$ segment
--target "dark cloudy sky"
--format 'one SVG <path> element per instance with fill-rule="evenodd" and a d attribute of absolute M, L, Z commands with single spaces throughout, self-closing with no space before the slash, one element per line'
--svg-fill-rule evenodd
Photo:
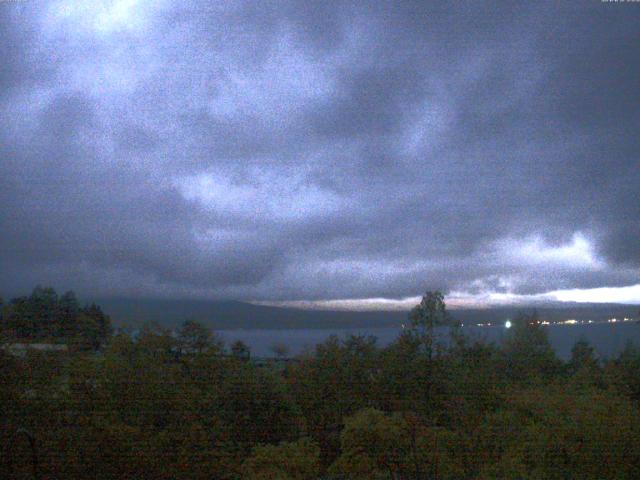
<path fill-rule="evenodd" d="M 640 3 L 572 2 L 269 2 L 0 0 L 0 294 L 26 293 L 37 283 L 75 290 L 82 295 L 223 298 L 265 301 L 328 301 L 350 299 L 403 299 L 437 287 L 461 299 L 485 301 L 547 297 L 585 300 L 640 301 Z"/>

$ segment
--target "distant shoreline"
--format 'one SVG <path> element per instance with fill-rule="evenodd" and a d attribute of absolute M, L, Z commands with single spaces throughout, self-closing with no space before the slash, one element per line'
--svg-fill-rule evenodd
<path fill-rule="evenodd" d="M 194 319 L 214 330 L 265 329 L 269 330 L 290 329 L 381 328 L 389 327 L 398 328 L 408 323 L 408 311 L 346 311 L 314 310 L 265 306 L 233 301 L 219 302 L 180 300 L 140 299 L 120 299 L 93 299 L 111 318 L 115 326 L 125 326 L 136 328 L 148 322 L 154 322 L 169 328 L 175 327 L 187 319 Z M 636 305 L 606 304 L 572 304 L 561 307 L 542 307 L 534 305 L 529 306 L 449 310 L 453 318 L 465 324 L 501 323 L 522 313 L 530 313 L 536 309 L 542 320 L 554 323 L 568 320 L 604 322 L 611 318 L 638 318 L 640 307 Z"/>

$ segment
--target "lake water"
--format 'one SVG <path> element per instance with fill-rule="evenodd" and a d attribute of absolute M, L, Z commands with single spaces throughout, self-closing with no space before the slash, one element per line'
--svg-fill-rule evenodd
<path fill-rule="evenodd" d="M 225 330 L 218 332 L 228 344 L 236 340 L 241 340 L 250 347 L 252 356 L 257 357 L 267 357 L 274 356 L 271 347 L 276 344 L 286 345 L 291 356 L 313 350 L 316 345 L 324 341 L 331 335 L 336 335 L 342 339 L 350 335 L 371 335 L 377 338 L 379 347 L 387 345 L 397 338 L 401 330 L 397 328 L 361 328 L 357 329 L 296 329 L 274 330 L 249 329 Z M 595 349 L 596 353 L 603 358 L 612 357 L 622 351 L 629 339 L 640 346 L 640 323 L 613 323 L 570 325 L 553 325 L 543 326 L 548 333 L 550 341 L 560 358 L 568 359 L 574 343 L 584 337 Z M 498 343 L 504 338 L 508 330 L 503 326 L 480 327 L 476 326 L 465 326 L 462 331 L 471 338 Z M 447 330 L 440 328 L 439 335 L 446 337 Z"/>

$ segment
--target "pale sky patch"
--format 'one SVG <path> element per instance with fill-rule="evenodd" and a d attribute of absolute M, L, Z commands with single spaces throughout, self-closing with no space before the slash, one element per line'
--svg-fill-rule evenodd
<path fill-rule="evenodd" d="M 558 290 L 547 293 L 549 296 L 563 302 L 578 302 L 601 303 L 613 303 L 636 304 L 640 304 L 640 284 L 621 287 L 605 287 L 586 289 L 576 289 Z"/>
<path fill-rule="evenodd" d="M 496 245 L 498 250 L 496 254 L 498 258 L 511 260 L 514 264 L 521 264 L 555 266 L 596 269 L 603 267 L 603 263 L 596 256 L 592 243 L 582 232 L 575 232 L 569 242 L 555 245 L 548 242 L 540 235 L 536 234 L 523 238 L 509 238 L 498 241 Z"/>
<path fill-rule="evenodd" d="M 338 210 L 341 204 L 341 200 L 338 195 L 306 182 L 303 178 L 294 176 L 288 177 L 273 175 L 264 172 L 259 175 L 248 174 L 246 178 L 237 176 L 233 178 L 221 174 L 207 173 L 175 179 L 175 186 L 186 199 L 200 204 L 203 208 L 225 214 L 248 218 L 260 218 L 281 221 L 299 220 L 311 217 L 327 216 Z"/>
<path fill-rule="evenodd" d="M 144 25 L 145 17 L 144 7 L 146 2 L 141 0 L 93 0 L 89 2 L 80 0 L 63 0 L 52 3 L 49 7 L 49 18 L 54 26 L 64 29 L 68 28 L 85 29 L 95 34 L 106 35 L 119 31 L 129 31 L 140 28 Z M 154 1 L 156 9 L 161 1 Z"/>

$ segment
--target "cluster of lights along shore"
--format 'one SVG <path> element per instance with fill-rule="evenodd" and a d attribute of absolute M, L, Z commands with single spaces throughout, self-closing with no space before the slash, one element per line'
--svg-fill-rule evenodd
<path fill-rule="evenodd" d="M 597 324 L 618 323 L 631 322 L 635 319 L 627 317 L 617 319 L 619 318 L 610 318 L 604 321 L 584 320 L 569 319 L 565 320 L 552 322 L 548 321 L 538 321 L 537 323 L 544 326 L 551 325 L 568 325 Z M 479 323 L 475 326 L 484 327 L 497 326 L 500 324 L 489 322 L 485 323 Z M 503 323 L 504 327 L 508 329 L 513 326 L 512 320 L 508 319 Z"/>

